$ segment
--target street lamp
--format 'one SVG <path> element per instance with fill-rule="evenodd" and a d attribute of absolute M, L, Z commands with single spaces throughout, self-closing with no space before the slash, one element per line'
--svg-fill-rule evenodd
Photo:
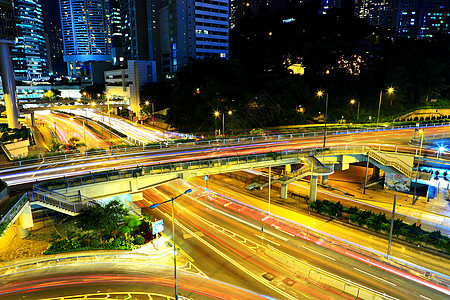
<path fill-rule="evenodd" d="M 154 122 L 154 104 L 155 103 L 151 102 L 152 108 L 152 116 L 151 114 L 152 118 L 152 122 Z M 149 106 L 148 105 L 151 103 L 149 101 L 145 101 L 145 105 Z"/>
<path fill-rule="evenodd" d="M 326 101 L 325 112 L 324 129 L 324 135 L 323 148 L 325 148 L 326 144 L 326 140 L 327 130 L 326 128 L 327 124 L 327 120 L 328 102 L 328 93 L 324 93 L 325 92 L 319 91 L 318 90 L 317 95 L 318 97 L 322 97 L 324 95 L 322 94 L 326 94 Z"/>
<path fill-rule="evenodd" d="M 353 104 L 357 103 L 357 122 L 359 119 L 359 113 L 360 105 L 360 101 L 354 100 L 356 99 L 351 99 L 350 103 L 353 105 Z"/>
<path fill-rule="evenodd" d="M 109 127 L 110 138 L 109 140 L 110 144 L 110 148 L 111 154 L 112 155 L 113 148 L 112 141 L 112 130 L 111 126 L 110 109 L 110 100 L 112 96 L 109 93 L 107 96 L 107 107 L 108 111 Z"/>
<path fill-rule="evenodd" d="M 380 113 L 381 103 L 383 93 L 383 89 L 380 90 L 379 102 L 377 118 L 377 120 L 376 129 L 378 126 Z M 392 94 L 394 92 L 394 88 L 390 87 L 391 88 L 388 88 L 387 92 L 388 94 Z"/>
<path fill-rule="evenodd" d="M 222 133 L 225 137 L 224 124 L 224 119 L 225 113 L 222 113 Z M 219 117 L 220 116 L 220 112 L 219 111 L 215 111 L 214 114 L 215 117 Z M 232 115 L 232 111 L 230 109 L 228 112 L 229 117 L 230 116 Z"/>
<path fill-rule="evenodd" d="M 164 203 L 171 202 L 172 204 L 172 228 L 173 238 L 172 236 L 174 251 L 173 250 L 174 263 L 174 278 L 175 284 L 174 282 L 175 294 L 175 299 L 178 300 L 177 276 L 176 259 L 176 254 L 175 233 L 175 228 L 174 207 L 174 200 L 175 200 L 185 194 L 192 192 L 192 189 L 188 189 L 183 193 L 179 195 L 168 200 L 164 201 L 160 203 L 156 203 L 151 205 L 150 208 L 153 209 Z"/>
<path fill-rule="evenodd" d="M 420 135 L 421 133 L 421 140 L 419 149 L 419 153 L 417 169 L 415 179 L 415 184 L 413 193 L 413 197 L 412 204 L 414 205 L 416 200 L 415 199 L 416 194 L 417 182 L 419 174 L 420 161 L 422 148 L 423 144 L 424 133 L 423 129 L 421 129 L 418 131 Z"/>

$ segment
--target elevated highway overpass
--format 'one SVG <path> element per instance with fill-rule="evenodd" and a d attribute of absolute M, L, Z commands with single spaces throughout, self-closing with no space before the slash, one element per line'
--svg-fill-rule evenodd
<path fill-rule="evenodd" d="M 312 176 L 310 199 L 314 202 L 318 177 L 324 178 L 335 169 L 345 170 L 353 163 L 370 161 L 374 165 L 388 173 L 397 173 L 413 180 L 417 174 L 414 168 L 417 155 L 417 148 L 404 145 L 374 143 L 367 145 L 359 145 L 355 138 L 363 141 L 368 138 L 383 141 L 397 140 L 403 136 L 403 143 L 409 140 L 414 129 L 403 128 L 394 130 L 387 130 L 376 132 L 336 132 L 328 137 L 328 147 L 323 149 L 316 146 L 323 139 L 315 133 L 309 136 L 281 135 L 241 138 L 171 145 L 168 149 L 162 146 L 144 147 L 107 151 L 93 155 L 86 154 L 53 158 L 41 158 L 32 162 L 22 161 L 16 162 L 18 168 L 13 165 L 6 169 L 0 171 L 1 178 L 7 182 L 12 189 L 22 189 L 27 184 L 43 183 L 49 180 L 57 180 L 58 184 L 54 187 L 46 187 L 68 196 L 81 195 L 96 199 L 116 194 L 131 194 L 134 200 L 140 200 L 141 192 L 147 188 L 173 179 L 272 166 L 299 164 L 310 166 L 309 170 L 305 167 L 301 170 L 301 174 L 290 174 L 280 182 L 282 186 L 281 197 L 286 198 L 289 183 L 297 176 Z M 447 125 L 433 128 L 437 132 L 449 132 Z M 121 174 L 135 174 L 124 178 Z M 440 157 L 439 161 L 446 163 L 446 160 Z"/>

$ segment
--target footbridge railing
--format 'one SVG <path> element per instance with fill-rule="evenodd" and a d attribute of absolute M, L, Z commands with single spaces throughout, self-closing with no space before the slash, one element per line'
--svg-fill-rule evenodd
<path fill-rule="evenodd" d="M 400 172 L 410 178 L 414 178 L 416 175 L 416 171 L 413 170 L 412 167 L 401 160 L 397 158 L 393 158 L 388 156 L 390 155 L 379 151 L 372 150 L 368 151 L 368 156 L 372 159 L 382 164 L 383 165 L 392 167 Z"/>
<path fill-rule="evenodd" d="M 62 178 L 49 182 L 38 183 L 37 186 L 50 190 L 58 190 L 104 182 L 112 181 L 129 178 L 137 178 L 142 176 L 201 171 L 208 173 L 243 170 L 244 169 L 254 167 L 258 168 L 270 165 L 274 166 L 293 163 L 302 163 L 302 158 L 306 159 L 311 156 L 358 155 L 356 154 L 368 155 L 375 161 L 394 168 L 412 179 L 415 175 L 415 171 L 411 167 L 397 158 L 393 158 L 379 149 L 375 150 L 370 147 L 364 146 L 340 146 L 336 147 L 304 149 L 256 154 L 237 156 L 232 156 L 209 159 L 201 159 L 160 164 L 154 164 L 146 166 L 137 166 L 134 168 L 119 170 L 110 170 L 88 174 L 83 176 L 68 178 Z M 332 174 L 331 166 L 322 166 L 315 164 L 313 172 L 320 175 Z M 301 172 L 308 172 L 306 168 Z M 303 174 L 292 175 L 292 181 L 294 176 Z"/>
<path fill-rule="evenodd" d="M 18 215 L 18 214 L 24 206 L 28 201 L 28 193 L 24 193 L 18 200 L 8 212 L 1 218 L 0 223 L 0 238 L 6 230 L 16 219 Z"/>
<path fill-rule="evenodd" d="M 272 184 L 277 183 L 288 184 L 296 181 L 302 178 L 313 174 L 319 176 L 332 174 L 334 171 L 334 165 L 316 166 L 310 167 L 312 165 L 308 164 L 295 171 L 287 174 L 276 174 L 273 176 L 271 176 L 271 180 Z M 267 179 L 264 179 L 264 183 L 258 182 L 256 181 L 252 182 L 246 186 L 247 189 L 251 189 L 255 187 L 261 187 L 263 188 L 269 185 L 268 180 L 268 176 Z"/>
<path fill-rule="evenodd" d="M 49 208 L 58 210 L 69 215 L 76 215 L 80 213 L 83 209 L 97 205 L 98 205 L 94 200 L 84 196 L 80 195 L 67 196 L 44 188 L 43 187 L 35 186 L 35 190 L 29 193 L 29 197 L 31 202 L 37 202 L 44 205 Z"/>

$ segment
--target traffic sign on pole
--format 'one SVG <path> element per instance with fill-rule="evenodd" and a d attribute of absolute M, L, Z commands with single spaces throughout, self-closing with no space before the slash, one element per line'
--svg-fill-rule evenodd
<path fill-rule="evenodd" d="M 152 231 L 153 235 L 157 235 L 158 233 L 163 231 L 164 229 L 163 219 L 159 220 L 158 220 L 152 223 Z"/>

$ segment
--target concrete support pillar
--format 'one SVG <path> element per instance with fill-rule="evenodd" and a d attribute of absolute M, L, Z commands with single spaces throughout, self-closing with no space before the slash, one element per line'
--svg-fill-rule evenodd
<path fill-rule="evenodd" d="M 292 172 L 291 167 L 291 165 L 290 164 L 286 164 L 285 167 L 285 173 L 287 174 Z"/>
<path fill-rule="evenodd" d="M 375 166 L 373 166 L 373 173 L 372 177 L 378 179 L 380 178 L 380 168 L 379 168 Z"/>
<path fill-rule="evenodd" d="M 323 175 L 322 178 L 322 185 L 326 185 L 327 184 L 328 176 L 328 175 Z"/>
<path fill-rule="evenodd" d="M 32 228 L 34 223 L 33 222 L 31 207 L 29 203 L 29 202 L 22 208 L 22 212 L 18 219 L 16 223 L 17 232 L 17 236 L 20 238 L 25 238 L 28 236 L 29 232 L 28 233 L 28 228 Z"/>
<path fill-rule="evenodd" d="M 20 224 L 20 222 L 16 222 L 16 224 L 17 236 L 22 239 L 26 238 L 29 235 L 28 228 L 24 228 L 23 225 Z"/>
<path fill-rule="evenodd" d="M 186 180 L 191 177 L 192 177 L 192 173 L 190 172 L 182 172 L 184 173 L 179 173 L 178 177 L 184 180 Z"/>
<path fill-rule="evenodd" d="M 6 40 L 0 40 L 0 75 L 2 79 L 2 83 L 7 117 L 8 123 L 8 128 L 21 128 L 18 120 L 19 116 L 19 111 L 18 107 L 15 80 L 13 67 L 9 48 L 14 45 L 14 42 Z"/>
<path fill-rule="evenodd" d="M 283 199 L 287 199 L 288 191 L 288 184 L 281 184 L 281 198 Z"/>
<path fill-rule="evenodd" d="M 141 201 L 144 199 L 143 194 L 142 192 L 139 192 L 130 194 L 131 196 L 131 200 L 132 202 Z"/>
<path fill-rule="evenodd" d="M 317 186 L 318 176 L 313 175 L 311 176 L 310 191 L 310 203 L 316 201 L 317 195 Z"/>
<path fill-rule="evenodd" d="M 33 112 L 31 112 L 30 116 L 31 120 L 31 124 L 33 128 L 36 126 L 35 121 L 35 113 Z"/>

